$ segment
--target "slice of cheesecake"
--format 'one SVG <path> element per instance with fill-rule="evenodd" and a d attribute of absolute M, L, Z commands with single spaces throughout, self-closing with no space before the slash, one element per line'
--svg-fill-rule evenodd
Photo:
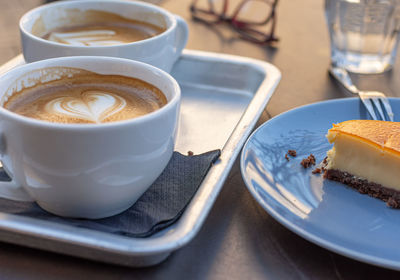
<path fill-rule="evenodd" d="M 327 152 L 327 156 L 324 177 L 328 179 L 338 181 L 356 189 L 360 192 L 386 201 L 389 206 L 395 208 L 400 208 L 400 122 L 392 122 L 369 120 L 351 120 L 334 125 L 328 132 L 327 137 L 330 143 L 334 143 L 334 147 Z"/>

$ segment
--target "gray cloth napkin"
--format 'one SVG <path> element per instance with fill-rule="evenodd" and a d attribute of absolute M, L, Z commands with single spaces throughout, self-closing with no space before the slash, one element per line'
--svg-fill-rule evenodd
<path fill-rule="evenodd" d="M 121 235 L 135 237 L 148 237 L 171 225 L 178 220 L 185 208 L 193 197 L 212 164 L 220 157 L 220 150 L 215 150 L 199 155 L 185 156 L 175 151 L 166 168 L 160 176 L 132 207 L 120 214 L 107 218 L 93 220 L 65 218 L 53 215 L 41 209 L 36 203 L 28 202 L 19 202 L 0 198 L 0 212 L 30 217 L 37 219 L 49 221 L 105 232 Z M 4 171 L 0 170 L 0 181 L 10 180 L 8 176 Z"/>

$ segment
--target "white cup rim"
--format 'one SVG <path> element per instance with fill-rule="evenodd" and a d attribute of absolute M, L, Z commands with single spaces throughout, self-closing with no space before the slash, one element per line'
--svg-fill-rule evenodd
<path fill-rule="evenodd" d="M 171 22 L 170 26 L 168 26 L 166 30 L 161 33 L 156 35 L 149 38 L 138 41 L 105 46 L 83 46 L 69 45 L 57 42 L 47 40 L 33 34 L 25 28 L 25 24 L 32 18 L 32 16 L 44 10 L 53 8 L 55 7 L 72 5 L 75 1 L 61 1 L 45 4 L 38 7 L 34 8 L 27 12 L 21 17 L 19 21 L 19 25 L 20 29 L 24 34 L 32 39 L 40 41 L 46 43 L 50 45 L 68 48 L 77 49 L 81 48 L 90 49 L 107 49 L 124 46 L 139 45 L 145 44 L 146 42 L 158 40 L 159 38 L 167 36 L 174 30 L 177 24 L 177 21 L 175 16 L 166 10 L 160 7 L 150 3 L 128 0 L 80 0 L 79 3 L 110 3 L 118 5 L 119 4 L 124 4 L 136 6 L 140 6 L 156 10 Z"/>
<path fill-rule="evenodd" d="M 0 85 L 3 79 L 11 78 L 16 72 L 25 70 L 23 68 L 28 68 L 31 70 L 39 68 L 46 68 L 46 64 L 50 63 L 60 62 L 60 63 L 72 60 L 82 62 L 82 66 L 73 66 L 75 67 L 85 69 L 85 63 L 81 61 L 97 61 L 102 60 L 106 63 L 127 63 L 146 70 L 161 78 L 167 79 L 173 89 L 173 94 L 171 99 L 162 107 L 154 111 L 141 116 L 129 119 L 98 124 L 88 123 L 78 124 L 74 123 L 70 124 L 43 121 L 20 115 L 0 106 L 0 114 L 24 124 L 35 127 L 63 130 L 75 130 L 79 131 L 86 130 L 96 131 L 113 128 L 117 128 L 128 125 L 138 124 L 152 120 L 165 112 L 173 109 L 180 102 L 181 96 L 181 90 L 176 80 L 168 73 L 154 66 L 141 62 L 123 58 L 110 57 L 104 56 L 72 56 L 68 57 L 58 57 L 34 62 L 16 67 L 1 75 L 0 78 Z M 136 76 L 127 76 L 131 78 Z M 38 65 L 42 65 L 43 66 L 35 67 Z M 0 94 L 0 98 L 4 95 Z"/>

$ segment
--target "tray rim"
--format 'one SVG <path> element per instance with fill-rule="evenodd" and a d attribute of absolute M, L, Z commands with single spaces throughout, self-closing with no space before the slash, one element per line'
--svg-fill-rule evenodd
<path fill-rule="evenodd" d="M 109 253 L 114 253 L 126 256 L 147 256 L 158 254 L 169 253 L 189 243 L 199 231 L 210 211 L 242 147 L 253 129 L 279 82 L 281 78 L 281 72 L 274 65 L 260 60 L 233 55 L 185 49 L 182 55 L 185 59 L 200 59 L 204 61 L 222 61 L 255 67 L 265 74 L 264 79 L 259 86 L 252 99 L 221 151 L 220 159 L 210 170 L 200 186 L 197 193 L 185 210 L 172 233 L 148 238 L 137 238 L 127 237 L 81 228 L 77 228 L 67 225 L 56 224 L 52 222 L 37 220 L 33 218 L 19 216 L 11 214 L 0 213 L 0 240 L 18 244 L 22 244 L 2 237 L 1 232 L 7 233 L 11 232 L 36 238 L 43 239 L 47 242 L 57 242 L 71 244 Z M 0 66 L 0 74 L 24 63 L 22 53 Z M 43 246 L 23 244 L 35 248 L 44 248 L 51 251 L 76 256 L 80 255 L 59 251 L 54 248 L 47 248 Z M 74 229 L 74 234 L 67 234 L 66 229 Z M 204 187 L 210 184 L 214 186 L 210 188 Z M 29 225 L 33 220 L 35 225 Z"/>

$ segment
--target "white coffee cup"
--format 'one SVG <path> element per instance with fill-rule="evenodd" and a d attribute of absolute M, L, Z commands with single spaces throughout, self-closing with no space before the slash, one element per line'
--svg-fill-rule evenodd
<path fill-rule="evenodd" d="M 32 62 L 45 59 L 64 56 L 108 56 L 126 58 L 147 63 L 169 72 L 175 62 L 179 57 L 188 40 L 188 27 L 185 21 L 181 17 L 172 14 L 158 6 L 142 2 L 118 0 L 84 0 L 80 1 L 62 1 L 49 4 L 38 7 L 26 13 L 21 19 L 19 24 L 24 58 L 28 62 Z M 119 15 L 123 17 L 149 23 L 167 29 L 163 32 L 153 37 L 144 40 L 122 44 L 106 46 L 81 46 L 71 45 L 50 41 L 42 38 L 32 33 L 33 27 L 39 23 L 44 32 L 61 27 L 71 22 L 66 11 L 86 11 L 89 10 L 103 11 Z"/>
<path fill-rule="evenodd" d="M 13 69 L 0 77 L 0 140 L 0 154 L 5 169 L 12 179 L 12 182 L 0 182 L 0 197 L 21 200 L 35 201 L 44 209 L 52 213 L 63 216 L 85 218 L 101 218 L 119 213 L 130 207 L 148 188 L 161 173 L 171 158 L 176 138 L 180 104 L 180 88 L 176 81 L 167 73 L 150 65 L 126 59 L 107 57 L 91 57 L 84 56 L 56 58 L 27 64 Z M 73 67 L 91 71 L 96 73 L 120 75 L 137 78 L 155 86 L 163 92 L 167 99 L 167 104 L 157 110 L 143 116 L 127 120 L 100 124 L 71 124 L 51 123 L 19 115 L 4 108 L 5 96 L 12 91 L 6 89 L 19 88 L 23 85 L 27 86 L 34 76 L 36 80 L 41 71 L 36 70 L 48 67 Z"/>

